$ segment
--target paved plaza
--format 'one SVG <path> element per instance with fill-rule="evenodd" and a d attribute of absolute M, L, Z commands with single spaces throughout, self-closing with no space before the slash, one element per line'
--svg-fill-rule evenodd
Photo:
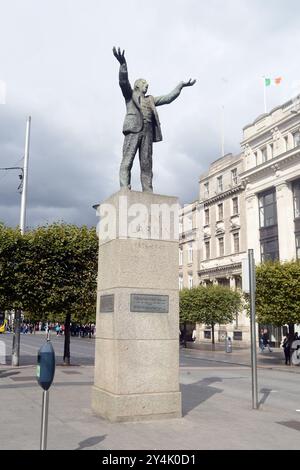
<path fill-rule="evenodd" d="M 95 449 L 99 450 L 132 449 L 172 450 L 183 449 L 300 449 L 300 367 L 285 367 L 282 351 L 276 350 L 272 353 L 259 354 L 258 376 L 260 409 L 252 411 L 250 354 L 250 350 L 239 350 L 227 355 L 222 351 L 209 351 L 185 349 L 180 349 L 180 378 L 183 406 L 183 415 L 182 419 L 129 423 L 109 423 L 93 415 L 90 407 L 91 389 L 93 383 L 94 339 L 84 338 L 72 338 L 71 349 L 72 367 L 60 366 L 63 347 L 63 337 L 52 336 L 52 340 L 57 356 L 57 365 L 54 383 L 50 390 L 48 449 Z M 38 449 L 40 428 L 42 391 L 35 381 L 36 353 L 45 339 L 44 335 L 21 335 L 21 366 L 13 369 L 9 363 L 0 366 L 0 396 L 1 406 L 0 449 Z M 0 335 L 0 340 L 5 342 L 8 355 L 11 347 L 12 335 Z"/>

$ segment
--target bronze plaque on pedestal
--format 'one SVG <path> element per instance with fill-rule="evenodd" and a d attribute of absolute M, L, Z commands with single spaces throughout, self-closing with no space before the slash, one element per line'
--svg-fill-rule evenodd
<path fill-rule="evenodd" d="M 169 296 L 167 295 L 138 294 L 131 294 L 130 301 L 130 312 L 157 313 L 169 313 Z"/>

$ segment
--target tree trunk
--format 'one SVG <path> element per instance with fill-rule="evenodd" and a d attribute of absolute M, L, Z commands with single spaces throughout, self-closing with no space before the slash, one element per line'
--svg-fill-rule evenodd
<path fill-rule="evenodd" d="M 214 324 L 213 322 L 211 326 L 212 328 L 212 348 L 214 351 L 215 347 L 215 335 Z"/>
<path fill-rule="evenodd" d="M 19 366 L 20 354 L 20 336 L 21 316 L 21 312 L 20 308 L 15 310 L 14 323 L 13 339 L 12 352 L 12 366 Z"/>
<path fill-rule="evenodd" d="M 294 335 L 295 333 L 295 326 L 294 324 L 290 324 L 288 325 L 289 329 L 289 334 L 290 334 Z"/>
<path fill-rule="evenodd" d="M 64 342 L 64 353 L 63 360 L 65 365 L 70 365 L 70 328 L 71 314 L 67 312 L 65 320 L 65 324 L 64 335 L 65 335 Z"/>
<path fill-rule="evenodd" d="M 183 343 L 185 349 L 187 347 L 186 340 L 186 322 L 184 322 L 183 337 Z"/>

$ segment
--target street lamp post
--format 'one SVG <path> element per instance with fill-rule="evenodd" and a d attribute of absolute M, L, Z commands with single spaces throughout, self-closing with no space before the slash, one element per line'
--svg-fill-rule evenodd
<path fill-rule="evenodd" d="M 21 234 L 24 235 L 26 226 L 26 210 L 27 194 L 28 172 L 29 150 L 30 142 L 30 138 L 31 116 L 29 116 L 27 120 L 26 130 L 25 145 L 24 163 L 23 172 L 23 181 L 21 199 L 20 227 Z M 20 308 L 15 310 L 14 327 L 14 332 L 12 350 L 12 366 L 19 366 L 20 346 L 20 334 L 21 312 Z"/>
<path fill-rule="evenodd" d="M 27 120 L 26 130 L 25 147 L 24 163 L 23 178 L 23 183 L 21 199 L 21 203 L 20 224 L 20 230 L 22 235 L 24 235 L 26 226 L 26 210 L 27 196 L 28 174 L 29 149 L 30 145 L 30 139 L 31 119 L 30 115 Z"/>

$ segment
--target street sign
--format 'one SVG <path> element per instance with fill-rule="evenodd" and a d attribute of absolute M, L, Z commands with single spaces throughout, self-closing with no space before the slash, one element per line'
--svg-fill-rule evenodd
<path fill-rule="evenodd" d="M 244 293 L 250 293 L 249 273 L 249 262 L 248 257 L 243 259 L 242 260 L 242 289 Z"/>

